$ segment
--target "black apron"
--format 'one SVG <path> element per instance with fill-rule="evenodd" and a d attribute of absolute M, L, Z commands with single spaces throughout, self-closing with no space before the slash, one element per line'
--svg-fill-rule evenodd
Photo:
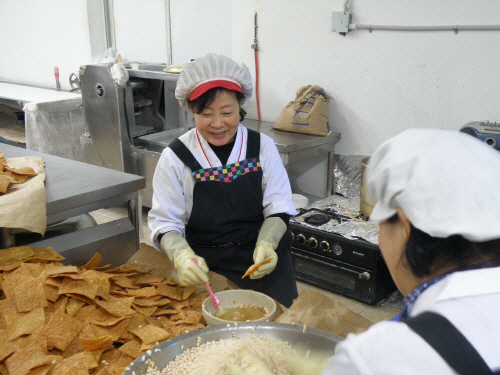
<path fill-rule="evenodd" d="M 248 134 L 246 159 L 230 165 L 203 169 L 186 146 L 178 138 L 168 145 L 181 161 L 192 170 L 195 181 L 192 212 L 186 227 L 186 239 L 196 254 L 204 258 L 210 270 L 223 275 L 243 289 L 251 289 L 268 295 L 287 307 L 291 305 L 298 295 L 291 256 L 292 236 L 289 228 L 282 238 L 276 250 L 278 262 L 274 271 L 260 279 L 254 280 L 248 278 L 242 279 L 243 274 L 253 263 L 253 254 L 260 229 L 264 220 L 263 211 L 262 170 L 259 159 L 260 149 L 260 134 L 249 129 Z"/>
<path fill-rule="evenodd" d="M 493 372 L 487 365 L 480 355 L 472 345 L 453 324 L 444 317 L 439 314 L 432 312 L 424 312 L 417 316 L 408 318 L 404 321 L 413 331 L 419 335 L 440 354 L 443 359 L 459 374 L 464 375 L 500 375 L 500 371 Z"/>

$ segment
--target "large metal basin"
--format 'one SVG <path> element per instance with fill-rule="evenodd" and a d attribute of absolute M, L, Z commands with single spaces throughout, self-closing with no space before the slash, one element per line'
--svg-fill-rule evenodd
<path fill-rule="evenodd" d="M 279 323 L 255 323 L 250 322 L 234 324 L 214 326 L 184 334 L 159 344 L 150 350 L 151 355 L 145 354 L 135 360 L 122 375 L 137 375 L 146 374 L 147 366 L 147 361 L 150 359 L 154 362 L 156 367 L 161 370 L 172 360 L 184 351 L 193 347 L 197 346 L 199 336 L 201 339 L 200 344 L 210 341 L 235 338 L 244 338 L 258 336 L 286 341 L 293 347 L 300 344 L 301 349 L 310 350 L 320 350 L 327 353 L 329 352 L 333 355 L 336 344 L 342 340 L 342 337 L 321 330 L 295 325 Z"/>

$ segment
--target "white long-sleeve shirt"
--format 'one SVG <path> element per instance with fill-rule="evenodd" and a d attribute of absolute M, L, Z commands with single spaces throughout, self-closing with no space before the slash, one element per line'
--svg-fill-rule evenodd
<path fill-rule="evenodd" d="M 409 315 L 414 316 L 426 311 L 433 311 L 446 317 L 470 342 L 493 371 L 500 369 L 500 352 L 498 345 L 500 334 L 500 267 L 455 272 L 427 289 L 417 298 Z M 322 375 L 417 375 L 427 374 L 452 375 L 456 374 L 435 350 L 405 324 L 400 322 L 379 322 L 360 334 L 349 334 L 346 339 L 336 345 L 335 354 L 330 360 Z"/>
<path fill-rule="evenodd" d="M 151 240 L 156 249 L 160 250 L 157 235 L 174 230 L 185 236 L 185 226 L 189 219 L 193 205 L 193 191 L 195 183 L 192 172 L 175 154 L 168 146 L 163 151 L 158 162 L 153 179 L 153 190 L 152 207 L 148 216 L 148 224 L 151 230 Z M 273 140 L 264 134 L 260 134 L 261 147 L 259 155 L 263 173 L 262 185 L 263 195 L 264 219 L 276 213 L 286 213 L 292 216 L 297 214 L 292 199 L 292 192 L 287 174 Z M 204 138 L 200 136 L 201 148 L 196 135 L 196 129 L 192 129 L 179 138 L 190 151 L 203 168 L 209 168 L 223 165 Z M 240 124 L 237 133 L 233 149 L 225 165 L 246 159 L 248 129 Z"/>

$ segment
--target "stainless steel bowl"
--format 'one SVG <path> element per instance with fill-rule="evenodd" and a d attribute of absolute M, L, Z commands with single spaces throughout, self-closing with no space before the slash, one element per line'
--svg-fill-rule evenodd
<path fill-rule="evenodd" d="M 143 355 L 132 362 L 132 363 L 121 375 L 137 375 L 146 374 L 148 360 L 152 360 L 157 368 L 161 370 L 178 355 L 184 351 L 193 347 L 197 346 L 198 340 L 202 344 L 206 342 L 223 339 L 242 338 L 261 336 L 272 339 L 276 339 L 288 342 L 293 347 L 300 344 L 301 348 L 308 350 L 320 350 L 327 353 L 329 352 L 333 355 L 336 344 L 344 338 L 328 332 L 296 325 L 279 323 L 263 323 L 247 322 L 234 324 L 214 326 L 184 334 L 159 344 Z"/>

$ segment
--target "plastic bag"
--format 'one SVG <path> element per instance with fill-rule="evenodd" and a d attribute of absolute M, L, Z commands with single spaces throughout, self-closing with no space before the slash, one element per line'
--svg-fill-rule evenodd
<path fill-rule="evenodd" d="M 117 85 L 121 86 L 125 86 L 126 82 L 129 80 L 129 76 L 128 72 L 123 63 L 115 63 L 111 68 L 111 74 L 113 79 L 116 83 Z"/>

